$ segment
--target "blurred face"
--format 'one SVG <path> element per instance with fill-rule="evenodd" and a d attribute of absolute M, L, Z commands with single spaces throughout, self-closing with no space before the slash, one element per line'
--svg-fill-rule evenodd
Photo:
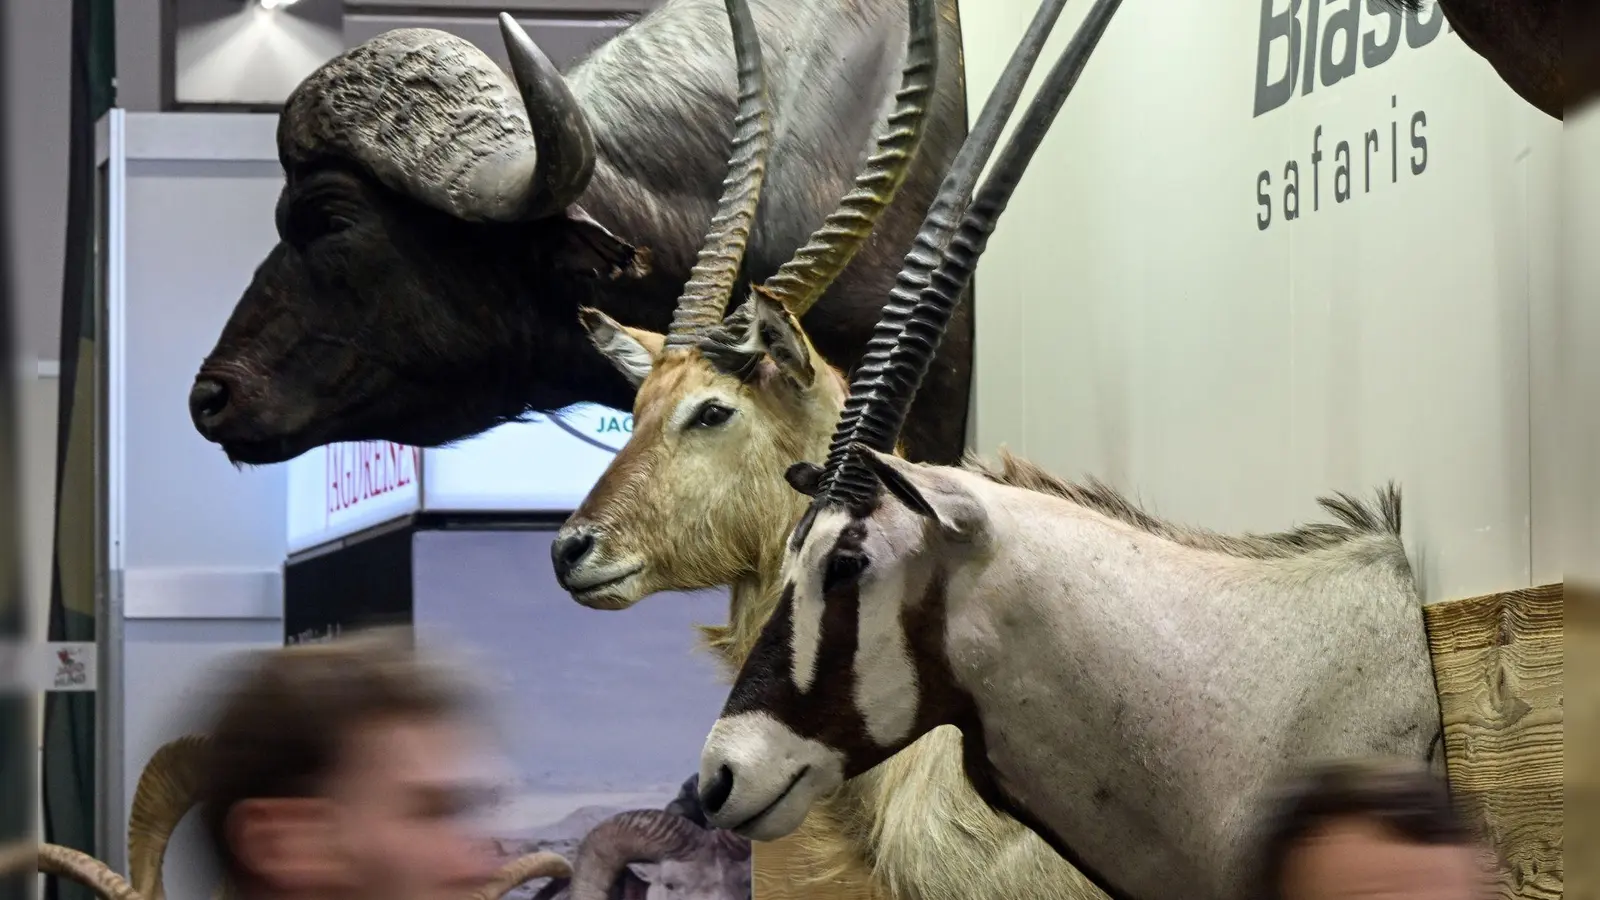
<path fill-rule="evenodd" d="M 352 735 L 340 769 L 329 778 L 325 797 L 307 800 L 263 800 L 240 804 L 244 822 L 236 835 L 247 862 L 275 896 L 327 900 L 463 900 L 494 872 L 497 862 L 485 833 L 484 801 L 492 784 L 486 743 L 475 730 L 451 723 L 391 721 L 358 728 Z"/>
<path fill-rule="evenodd" d="M 1325 825 L 1292 850 L 1284 870 L 1283 896 L 1288 900 L 1378 900 L 1392 900 L 1480 900 L 1486 896 L 1486 880 L 1473 847 L 1417 844 L 1400 840 L 1377 824 L 1356 820 Z"/>

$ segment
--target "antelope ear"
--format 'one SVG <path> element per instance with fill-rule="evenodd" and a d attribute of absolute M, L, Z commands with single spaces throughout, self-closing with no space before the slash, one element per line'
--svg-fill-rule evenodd
<path fill-rule="evenodd" d="M 816 371 L 812 361 L 811 347 L 798 321 L 780 301 L 770 296 L 760 286 L 753 286 L 748 302 L 753 307 L 748 341 L 754 349 L 767 355 L 780 372 L 802 388 L 809 387 L 815 379 Z"/>
<path fill-rule="evenodd" d="M 663 345 L 663 335 L 623 326 L 598 310 L 586 307 L 579 310 L 580 321 L 595 347 L 637 388 L 649 374 L 655 358 Z"/>
<path fill-rule="evenodd" d="M 892 455 L 882 453 L 857 442 L 851 446 L 859 460 L 870 469 L 889 492 L 910 509 L 936 523 L 947 538 L 960 543 L 975 543 L 987 536 L 988 518 L 985 508 L 977 496 L 935 468 L 916 465 Z"/>
<path fill-rule="evenodd" d="M 820 482 L 823 471 L 822 467 L 810 462 L 802 462 L 791 465 L 785 472 L 785 479 L 794 490 L 808 497 L 815 497 L 820 486 Z"/>

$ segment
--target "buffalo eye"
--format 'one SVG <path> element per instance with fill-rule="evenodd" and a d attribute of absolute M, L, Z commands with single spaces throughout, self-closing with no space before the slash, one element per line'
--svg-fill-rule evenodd
<path fill-rule="evenodd" d="M 690 423 L 691 428 L 714 428 L 723 425 L 735 414 L 733 409 L 715 401 L 708 401 L 699 408 Z"/>
<path fill-rule="evenodd" d="M 353 220 L 350 216 L 334 210 L 318 207 L 314 205 L 303 205 L 291 213 L 290 224 L 293 239 L 303 245 L 323 237 L 338 233 L 353 226 Z"/>
<path fill-rule="evenodd" d="M 868 567 L 867 557 L 852 553 L 837 553 L 828 558 L 823 581 L 823 594 L 831 592 L 834 588 L 858 578 Z"/>
<path fill-rule="evenodd" d="M 335 173 L 320 173 L 300 182 L 280 200 L 280 231 L 285 240 L 304 247 L 318 239 L 353 227 L 362 208 L 360 196 L 344 178 Z"/>

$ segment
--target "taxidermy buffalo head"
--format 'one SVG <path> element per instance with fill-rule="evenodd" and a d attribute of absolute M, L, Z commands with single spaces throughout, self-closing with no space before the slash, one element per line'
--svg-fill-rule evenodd
<path fill-rule="evenodd" d="M 596 152 L 589 124 L 561 75 L 512 19 L 500 18 L 515 81 L 468 41 L 432 29 L 389 31 L 327 63 L 294 90 L 281 114 L 277 142 L 286 180 L 275 215 L 280 241 L 265 258 L 194 382 L 189 403 L 195 427 L 239 463 L 283 461 L 327 441 L 378 437 L 431 446 L 496 426 L 529 408 L 528 384 L 544 387 L 536 406 L 554 410 L 581 398 L 565 389 L 576 351 L 592 357 L 587 346 L 531 339 L 540 316 L 506 314 L 519 309 L 571 320 L 596 281 L 646 277 L 649 255 L 612 233 L 575 203 L 594 173 Z M 601 382 L 614 387 L 613 401 L 625 406 L 632 389 L 609 369 Z"/>

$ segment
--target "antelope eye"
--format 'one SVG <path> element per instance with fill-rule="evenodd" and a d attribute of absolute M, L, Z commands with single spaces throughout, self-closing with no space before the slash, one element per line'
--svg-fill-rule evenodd
<path fill-rule="evenodd" d="M 823 587 L 824 595 L 843 584 L 858 578 L 868 568 L 868 559 L 862 555 L 853 554 L 836 554 L 829 558 L 824 574 Z"/>
<path fill-rule="evenodd" d="M 724 424 L 734 415 L 734 410 L 715 401 L 707 401 L 696 413 L 690 424 L 691 428 L 715 428 Z"/>

